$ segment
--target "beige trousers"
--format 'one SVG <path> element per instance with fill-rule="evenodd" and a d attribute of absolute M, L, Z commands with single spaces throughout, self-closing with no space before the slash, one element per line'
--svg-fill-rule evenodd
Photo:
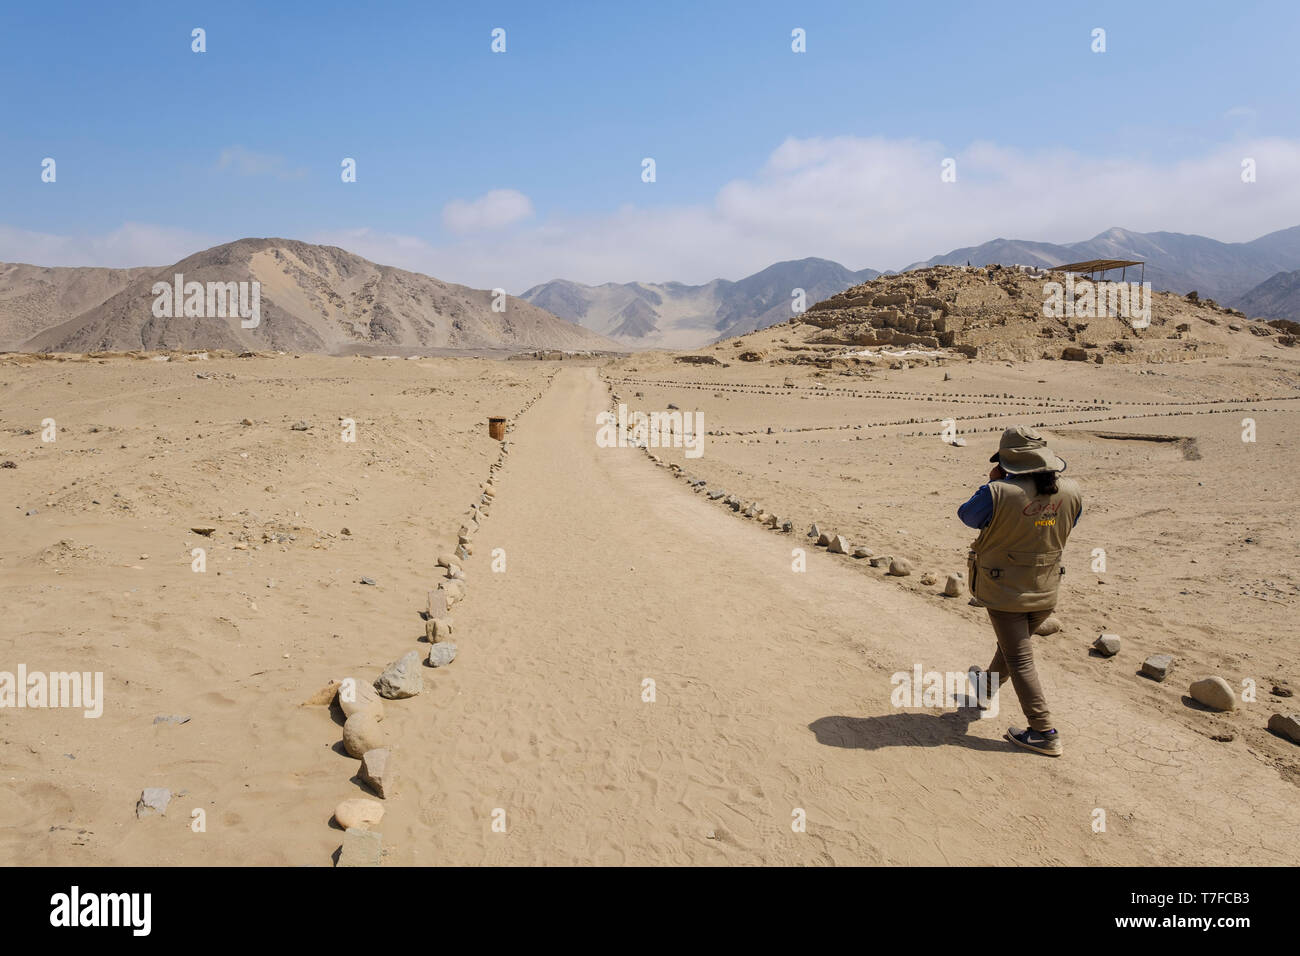
<path fill-rule="evenodd" d="M 996 674 L 999 688 L 1010 678 L 1030 728 L 1040 732 L 1051 730 L 1054 726 L 1036 671 L 1031 642 L 1033 632 L 1051 613 L 1052 609 L 1029 612 L 1003 611 L 986 608 L 994 629 L 998 646 L 992 662 L 988 668 L 990 679 Z"/>

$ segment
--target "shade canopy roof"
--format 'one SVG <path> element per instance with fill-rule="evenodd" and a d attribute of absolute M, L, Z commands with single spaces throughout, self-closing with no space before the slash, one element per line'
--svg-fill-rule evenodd
<path fill-rule="evenodd" d="M 1088 273 L 1145 264 L 1142 260 L 1102 259 L 1095 259 L 1079 262 L 1059 265 L 1051 267 L 1053 270 L 1082 273 Z"/>

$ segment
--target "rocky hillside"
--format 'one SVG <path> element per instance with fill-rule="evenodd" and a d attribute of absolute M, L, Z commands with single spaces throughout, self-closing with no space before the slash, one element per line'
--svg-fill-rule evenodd
<path fill-rule="evenodd" d="M 1235 305 L 1249 317 L 1282 318 L 1300 322 L 1300 270 L 1288 272 L 1279 272 L 1236 300 Z"/>
<path fill-rule="evenodd" d="M 328 353 L 380 349 L 522 349 L 609 350 L 618 348 L 607 339 L 515 297 L 505 297 L 505 311 L 492 311 L 493 294 L 372 262 L 341 249 L 282 239 L 244 239 L 200 252 L 171 266 L 126 271 L 121 288 L 114 291 L 106 278 L 100 284 L 107 297 L 77 313 L 64 310 L 53 292 L 46 297 L 47 308 L 40 318 L 9 312 L 0 293 L 0 340 L 16 337 L 12 331 L 42 322 L 45 328 L 23 341 L 23 350 L 77 352 L 140 349 L 272 349 Z M 171 283 L 178 272 L 187 283 L 259 282 L 261 322 L 254 328 L 242 328 L 239 318 L 214 316 L 155 316 L 154 282 Z"/>
<path fill-rule="evenodd" d="M 928 361 L 945 356 L 1000 360 L 1056 359 L 1093 362 L 1174 361 L 1296 346 L 1294 323 L 1263 323 L 1247 320 L 1243 314 L 1192 294 L 1152 293 L 1149 326 L 1140 329 L 1123 317 L 1046 316 L 1049 282 L 1065 284 L 1067 276 L 1054 270 L 1041 273 L 997 266 L 978 268 L 938 266 L 875 279 L 823 300 L 783 325 L 720 343 L 707 350 L 678 358 L 688 362 L 810 362 L 827 366 Z"/>
<path fill-rule="evenodd" d="M 124 269 L 85 268 L 51 268 L 22 264 L 0 263 L 0 350 L 17 350 L 25 341 L 57 321 L 86 312 L 119 292 L 136 279 L 152 270 L 146 268 Z"/>

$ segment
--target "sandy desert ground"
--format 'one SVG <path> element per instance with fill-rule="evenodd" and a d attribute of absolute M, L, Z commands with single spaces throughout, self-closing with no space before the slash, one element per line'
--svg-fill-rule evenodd
<path fill-rule="evenodd" d="M 106 702 L 98 720 L 67 710 L 6 710 L 1 716 L 0 864 L 329 864 L 344 835 L 330 819 L 340 800 L 370 795 L 342 744 L 338 709 L 301 704 L 334 677 L 373 680 L 388 663 L 424 645 L 420 611 L 501 447 L 487 435 L 486 415 L 511 417 L 510 447 L 466 568 L 467 598 L 454 608 L 456 661 L 424 672 L 420 695 L 385 703 L 383 726 L 399 772 L 381 824 L 384 864 L 1291 864 L 1300 841 L 1300 748 L 1264 730 L 1270 713 L 1295 713 L 1298 579 L 1295 427 L 1300 391 L 1296 362 L 1228 359 L 1141 366 L 965 362 L 844 377 L 806 366 L 689 367 L 657 353 L 605 363 L 213 355 L 204 360 L 0 358 L 0 461 L 0 533 L 0 669 L 104 671 Z M 987 664 L 993 639 L 983 611 L 938 593 L 973 537 L 954 510 L 984 479 L 998 432 L 1013 422 L 1041 423 L 1085 490 L 1085 511 L 1069 546 L 1058 633 L 1039 639 L 1039 667 L 1067 749 L 1060 761 L 1014 750 L 1001 735 L 1022 718 L 1009 688 L 994 720 L 968 710 L 891 707 L 892 673 Z M 708 431 L 702 455 L 597 446 L 595 419 L 616 395 L 631 408 L 702 410 Z M 814 547 L 803 533 L 813 521 L 877 552 L 909 557 L 917 569 L 905 579 Z M 775 533 L 688 488 L 667 463 L 793 521 L 793 534 Z M 1210 674 L 1258 685 L 1257 701 L 1221 715 L 1187 699 L 1188 682 Z M 173 791 L 167 815 L 136 819 L 135 802 L 146 786 Z M 1143 658 L 1163 651 L 1176 657 L 1174 676 L 1159 684 L 1136 675 Z M 1089 643 L 1102 631 L 1122 636 L 1117 658 L 1091 656 Z M 934 432 L 953 417 L 968 444 L 946 445 Z M 357 442 L 341 442 L 339 418 L 357 421 Z M 191 571 L 192 549 L 207 548 L 207 572 Z M 1257 421 L 1257 442 L 1241 441 L 1243 417 Z M 1174 436 L 1178 441 L 1120 440 L 1107 434 Z M 1090 571 L 1093 548 L 1106 550 L 1106 572 Z M 793 548 L 808 551 L 806 572 L 792 571 Z M 42 442 L 43 419 L 56 419 L 58 440 Z M 206 811 L 206 833 L 191 832 L 193 809 Z"/>

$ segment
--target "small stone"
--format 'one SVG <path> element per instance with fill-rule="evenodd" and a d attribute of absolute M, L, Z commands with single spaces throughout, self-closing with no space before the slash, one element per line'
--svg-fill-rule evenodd
<path fill-rule="evenodd" d="M 1273 685 L 1271 689 L 1271 694 L 1284 698 L 1289 698 L 1293 696 L 1293 692 L 1290 688 L 1279 685 Z"/>
<path fill-rule="evenodd" d="M 722 498 L 726 495 L 725 491 L 715 489 L 707 493 L 707 497 L 711 500 L 717 500 Z"/>
<path fill-rule="evenodd" d="M 329 683 L 313 694 L 308 699 L 303 702 L 302 706 L 331 705 L 337 694 L 342 681 L 335 679 L 329 681 Z"/>
<path fill-rule="evenodd" d="M 1294 715 L 1272 714 L 1268 722 L 1267 728 L 1272 732 L 1288 739 L 1294 743 L 1300 744 L 1300 715 Z"/>
<path fill-rule="evenodd" d="M 385 742 L 385 733 L 378 717 L 371 710 L 365 710 L 348 717 L 343 728 L 343 742 L 346 750 L 353 758 L 361 759 L 367 751 L 382 748 Z"/>
<path fill-rule="evenodd" d="M 253 425 L 253 421 L 249 418 L 245 418 L 241 420 L 241 425 L 246 427 Z"/>
<path fill-rule="evenodd" d="M 1119 653 L 1121 646 L 1121 640 L 1118 635 L 1110 634 L 1102 634 L 1093 642 L 1093 647 L 1104 656 L 1108 657 L 1112 657 Z"/>
<path fill-rule="evenodd" d="M 955 573 L 947 575 L 942 594 L 946 597 L 957 597 L 961 595 L 965 583 L 963 574 L 959 573 Z"/>
<path fill-rule="evenodd" d="M 864 547 L 858 547 L 854 549 L 852 556 L 856 559 L 870 558 L 873 553 L 871 549 Z"/>
<path fill-rule="evenodd" d="M 451 570 L 460 568 L 460 562 L 453 554 L 443 554 L 438 556 L 437 561 L 438 566 Z"/>
<path fill-rule="evenodd" d="M 368 829 L 382 820 L 385 806 L 377 801 L 367 798 L 352 798 L 343 801 L 337 805 L 334 814 L 335 821 L 346 830 L 355 829 Z"/>
<path fill-rule="evenodd" d="M 297 431 L 304 431 L 308 430 L 310 426 L 304 421 L 300 420 L 291 426 L 291 429 Z"/>
<path fill-rule="evenodd" d="M 1045 636 L 1059 632 L 1061 629 L 1061 624 L 1059 620 L 1053 616 L 1050 616 L 1042 622 L 1034 632 L 1036 635 Z"/>
<path fill-rule="evenodd" d="M 419 694 L 423 688 L 423 678 L 419 668 L 419 652 L 412 650 L 398 660 L 390 664 L 374 683 L 375 688 L 381 697 L 388 699 L 405 699 Z"/>
<path fill-rule="evenodd" d="M 365 752 L 362 757 L 362 762 L 359 774 L 362 781 L 371 787 L 381 799 L 386 799 L 394 784 L 395 775 L 391 751 L 387 748 L 377 748 Z"/>
<path fill-rule="evenodd" d="M 891 559 L 888 574 L 894 576 L 909 576 L 912 572 L 912 567 L 911 562 L 904 558 Z"/>
<path fill-rule="evenodd" d="M 788 533 L 792 532 L 794 526 L 791 520 L 785 520 L 781 526 L 781 531 L 784 533 Z"/>
<path fill-rule="evenodd" d="M 447 641 L 431 644 L 426 661 L 428 665 L 435 668 L 448 665 L 456 658 L 457 648 L 455 644 Z"/>
<path fill-rule="evenodd" d="M 136 812 L 137 818 L 145 818 L 155 814 L 164 815 L 172 795 L 169 789 L 162 788 L 145 788 L 142 792 L 136 806 Z"/>
<path fill-rule="evenodd" d="M 931 586 L 937 582 L 937 576 L 932 572 L 926 572 L 922 574 L 920 581 L 922 585 Z"/>
<path fill-rule="evenodd" d="M 1141 673 L 1159 682 L 1164 681 L 1173 670 L 1173 658 L 1169 655 L 1154 655 L 1149 657 L 1142 663 Z"/>
<path fill-rule="evenodd" d="M 346 719 L 366 710 L 372 712 L 378 720 L 383 720 L 383 704 L 373 686 L 367 682 L 350 678 L 340 684 L 337 697 L 340 708 Z"/>
<path fill-rule="evenodd" d="M 893 560 L 891 555 L 877 555 L 871 557 L 869 562 L 872 567 L 888 567 Z"/>
<path fill-rule="evenodd" d="M 828 533 L 824 532 L 817 537 L 816 544 L 819 546 L 829 546 L 832 540 L 832 536 Z"/>
<path fill-rule="evenodd" d="M 382 835 L 375 831 L 356 829 L 350 829 L 345 832 L 336 867 L 379 867 L 382 850 Z"/>
<path fill-rule="evenodd" d="M 183 724 L 189 722 L 192 718 L 188 715 L 159 715 L 154 718 L 153 723 L 155 725 L 162 723 L 168 723 Z"/>
<path fill-rule="evenodd" d="M 819 539 L 822 537 L 822 533 L 816 523 L 813 523 L 809 531 L 807 536 L 814 539 Z"/>
<path fill-rule="evenodd" d="M 447 617 L 427 619 L 425 623 L 425 637 L 431 643 L 439 643 L 450 638 L 453 630 L 453 623 L 451 618 Z"/>
<path fill-rule="evenodd" d="M 1226 680 L 1218 676 L 1210 676 L 1194 682 L 1189 686 L 1189 695 L 1195 700 L 1204 705 L 1219 711 L 1230 711 L 1236 709 L 1237 701 L 1233 690 Z"/>
<path fill-rule="evenodd" d="M 359 582 L 363 585 L 376 586 L 376 583 L 374 579 L 367 577 L 362 577 Z"/>
<path fill-rule="evenodd" d="M 828 552 L 838 554 L 849 554 L 849 545 L 846 539 L 842 536 L 837 535 L 830 540 L 828 546 Z"/>
<path fill-rule="evenodd" d="M 191 531 L 202 536 L 209 537 L 217 530 L 215 526 L 207 525 L 201 525 L 199 526 L 194 526 L 190 528 Z"/>

